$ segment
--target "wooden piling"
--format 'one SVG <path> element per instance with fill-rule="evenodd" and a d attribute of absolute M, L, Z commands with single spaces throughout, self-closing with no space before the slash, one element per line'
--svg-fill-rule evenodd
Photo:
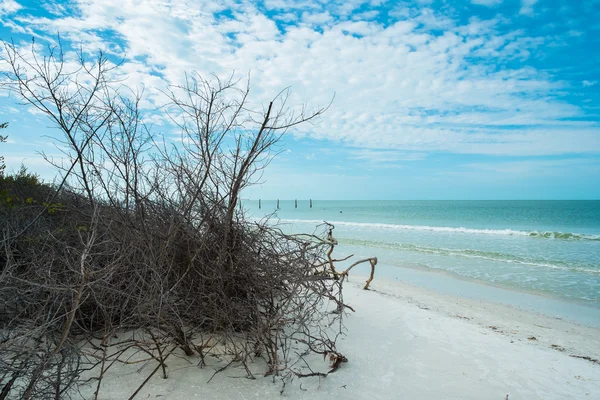
<path fill-rule="evenodd" d="M 297 198 L 295 201 L 295 208 L 297 208 Z"/>
<path fill-rule="evenodd" d="M 260 198 L 258 203 L 259 209 L 261 209 L 261 200 Z"/>

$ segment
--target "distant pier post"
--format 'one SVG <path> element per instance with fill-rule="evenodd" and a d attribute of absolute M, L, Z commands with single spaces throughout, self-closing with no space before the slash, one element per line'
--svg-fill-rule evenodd
<path fill-rule="evenodd" d="M 297 198 L 295 201 L 295 208 L 297 208 Z"/>
<path fill-rule="evenodd" d="M 310 207 L 311 209 L 313 205 L 312 204 L 312 199 L 310 199 Z"/>
<path fill-rule="evenodd" d="M 261 199 L 259 199 L 258 206 L 259 204 L 259 209 L 261 209 Z"/>
<path fill-rule="evenodd" d="M 277 209 L 280 209 L 279 198 L 277 201 Z"/>

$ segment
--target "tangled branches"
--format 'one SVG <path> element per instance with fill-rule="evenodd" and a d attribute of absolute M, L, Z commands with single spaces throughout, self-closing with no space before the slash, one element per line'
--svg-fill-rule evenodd
<path fill-rule="evenodd" d="M 314 374 L 305 358 L 310 354 L 331 358 L 330 373 L 347 360 L 336 348 L 346 306 L 342 294 L 342 278 L 349 272 L 336 273 L 331 255 L 335 241 L 329 224 L 320 235 L 287 235 L 264 222 L 248 221 L 238 206 L 241 193 L 271 160 L 273 147 L 287 129 L 318 117 L 326 108 L 307 114 L 303 106 L 299 113 L 287 107 L 288 92 L 279 93 L 263 112 L 248 111 L 248 86 L 241 88 L 235 80 L 206 80 L 196 74 L 187 78 L 185 84 L 167 89 L 166 115 L 182 134 L 180 146 L 161 143 L 142 122 L 141 97 L 109 78 L 116 68 L 102 54 L 92 63 L 81 57 L 77 68 L 69 72 L 61 49 L 52 49 L 44 59 L 25 55 L 13 45 L 5 43 L 6 60 L 11 68 L 7 87 L 47 116 L 63 133 L 55 139 L 64 153 L 63 163 L 47 158 L 62 174 L 58 185 L 43 184 L 25 171 L 13 177 L 2 177 L 0 285 L 0 398 L 66 398 L 86 383 L 96 383 L 94 395 L 97 399 L 107 370 L 116 363 L 155 361 L 158 366 L 132 395 L 132 399 L 158 370 L 167 378 L 166 359 L 175 352 L 198 356 L 204 366 L 208 354 L 241 366 L 252 376 L 248 363 L 258 357 L 265 360 L 267 374 L 288 379 Z"/>

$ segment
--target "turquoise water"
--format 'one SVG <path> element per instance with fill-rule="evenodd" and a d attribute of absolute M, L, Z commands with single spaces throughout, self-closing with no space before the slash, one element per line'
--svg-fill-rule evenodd
<path fill-rule="evenodd" d="M 280 209 L 276 211 L 276 201 L 262 201 L 262 208 L 258 210 L 258 201 L 245 201 L 244 206 L 252 216 L 257 217 L 274 212 L 273 222 L 278 221 L 285 230 L 296 232 L 313 232 L 316 225 L 325 220 L 335 225 L 334 233 L 339 242 L 338 255 L 353 254 L 357 257 L 378 256 L 380 264 L 442 272 L 463 278 L 521 291 L 530 292 L 600 307 L 600 201 L 315 201 L 310 209 L 308 200 L 302 200 L 295 209 L 294 201 L 280 201 Z"/>

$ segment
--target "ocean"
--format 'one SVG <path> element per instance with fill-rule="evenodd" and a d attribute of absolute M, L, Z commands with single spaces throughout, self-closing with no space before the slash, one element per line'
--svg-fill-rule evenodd
<path fill-rule="evenodd" d="M 600 308 L 600 201 L 327 201 L 313 200 L 312 209 L 308 200 L 299 200 L 296 209 L 294 200 L 281 201 L 279 210 L 274 200 L 262 200 L 260 210 L 257 200 L 245 200 L 243 206 L 254 219 L 273 213 L 270 222 L 279 224 L 285 231 L 312 233 L 317 225 L 327 221 L 335 225 L 334 235 L 339 242 L 335 255 L 355 254 L 354 258 L 376 256 L 383 274 L 389 278 L 397 270 L 434 271 L 453 277 L 520 292 L 526 292 Z M 366 267 L 361 270 L 361 274 L 366 274 Z"/>

